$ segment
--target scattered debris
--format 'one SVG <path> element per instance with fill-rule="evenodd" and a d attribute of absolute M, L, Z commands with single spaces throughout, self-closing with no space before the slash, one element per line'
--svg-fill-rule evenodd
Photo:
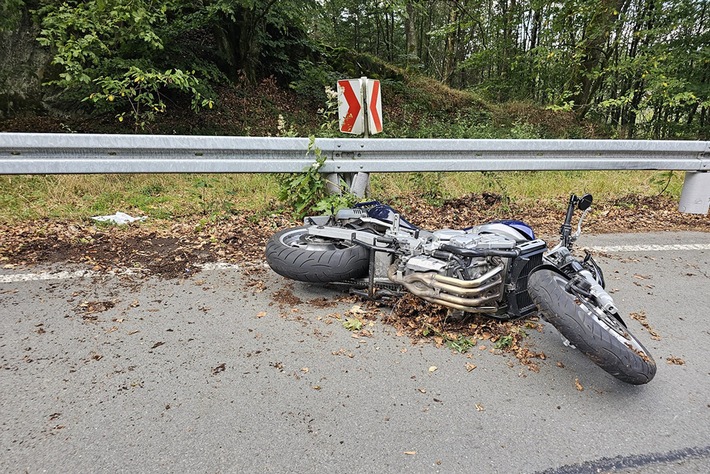
<path fill-rule="evenodd" d="M 342 348 L 337 351 L 333 351 L 332 354 L 333 355 L 340 355 L 345 356 L 349 358 L 354 358 L 354 354 L 351 352 L 349 352 L 343 348 Z"/>
<path fill-rule="evenodd" d="M 143 221 L 147 219 L 147 217 L 133 217 L 125 213 L 119 211 L 113 215 L 97 216 L 92 217 L 91 219 L 100 222 L 108 222 L 120 225 L 124 225 L 130 223 L 138 221 Z"/>
<path fill-rule="evenodd" d="M 252 211 L 240 211 L 196 226 L 196 216 L 187 216 L 170 221 L 152 220 L 139 225 L 99 226 L 94 220 L 74 221 L 44 219 L 10 225 L 0 223 L 0 261 L 5 268 L 41 263 L 70 263 L 84 265 L 96 271 L 129 269 L 138 270 L 135 279 L 155 275 L 165 278 L 183 278 L 199 272 L 203 263 L 214 262 L 238 263 L 247 288 L 256 293 L 265 291 L 267 270 L 262 262 L 265 243 L 277 229 L 300 224 L 286 213 L 272 213 L 265 219 L 255 219 Z M 531 371 L 539 370 L 537 363 L 546 357 L 544 353 L 533 350 L 525 339 L 529 330 L 541 330 L 536 318 L 505 322 L 483 317 L 471 317 L 460 321 L 450 317 L 447 309 L 421 300 L 411 295 L 406 295 L 387 308 L 359 301 L 353 296 L 332 299 L 318 298 L 305 302 L 309 306 L 325 308 L 348 301 L 354 305 L 342 316 L 336 313 L 324 319 L 326 325 L 336 320 L 359 327 L 349 328 L 356 337 L 372 337 L 372 332 L 365 329 L 369 321 L 377 320 L 393 326 L 399 335 L 409 336 L 414 343 L 426 342 L 446 347 L 459 353 L 466 353 L 476 347 L 498 354 L 511 354 Z M 554 206 L 529 206 L 504 201 L 495 193 L 469 195 L 446 201 L 440 206 L 434 206 L 417 197 L 401 197 L 390 200 L 393 207 L 418 209 L 411 221 L 426 228 L 460 228 L 495 219 L 514 216 L 531 224 L 539 235 L 555 235 L 558 229 L 561 212 Z M 595 210 L 588 218 L 587 227 L 590 233 L 628 231 L 627 224 L 632 217 L 638 231 L 667 230 L 708 230 L 710 217 L 701 215 L 694 216 L 678 213 L 676 200 L 665 196 L 626 196 L 613 201 L 595 203 Z M 117 303 L 110 301 L 84 301 L 75 309 L 86 321 L 96 321 L 98 313 L 111 309 Z M 293 294 L 292 286 L 287 285 L 274 293 L 274 298 L 285 312 L 305 303 Z M 644 311 L 631 314 L 657 341 L 661 337 L 648 323 Z M 633 278 L 647 286 L 650 276 L 637 274 Z M 682 359 L 670 357 L 667 363 L 683 365 Z M 353 357 L 352 353 L 342 349 L 332 354 Z M 470 372 L 477 366 L 467 362 L 466 370 Z M 255 317 L 262 318 L 268 313 L 261 310 Z M 41 327 L 35 331 L 42 335 L 45 330 Z M 130 307 L 141 305 L 135 300 Z M 126 334 L 133 335 L 140 331 L 134 330 Z"/>
<path fill-rule="evenodd" d="M 544 360 L 547 356 L 542 352 L 537 352 L 531 349 L 524 340 L 529 330 L 542 330 L 536 318 L 513 321 L 501 321 L 483 316 L 471 316 L 461 319 L 450 318 L 448 308 L 428 302 L 407 293 L 397 301 L 383 321 L 395 327 L 399 334 L 407 334 L 414 342 L 425 341 L 432 341 L 438 346 L 445 346 L 460 353 L 464 353 L 477 346 L 479 351 L 487 351 L 492 343 L 494 353 L 511 353 L 528 369 L 535 372 L 540 371 L 536 360 Z"/>
<path fill-rule="evenodd" d="M 288 282 L 286 286 L 278 290 L 273 293 L 273 300 L 277 302 L 280 306 L 285 307 L 291 307 L 298 306 L 304 302 L 293 293 L 293 282 Z"/>
<path fill-rule="evenodd" d="M 648 322 L 646 315 L 644 311 L 634 312 L 630 313 L 630 317 L 635 320 L 639 322 L 650 334 L 652 339 L 657 341 L 661 339 L 660 335 L 652 328 Z"/>
<path fill-rule="evenodd" d="M 683 359 L 670 355 L 672 356 L 667 357 L 666 359 L 668 364 L 671 365 L 685 365 L 685 361 Z"/>
<path fill-rule="evenodd" d="M 363 322 L 359 319 L 352 317 L 348 317 L 342 321 L 342 324 L 344 328 L 350 331 L 357 331 L 361 330 L 363 326 Z"/>

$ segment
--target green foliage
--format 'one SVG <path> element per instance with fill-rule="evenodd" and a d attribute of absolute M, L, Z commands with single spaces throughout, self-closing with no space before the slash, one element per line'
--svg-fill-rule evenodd
<path fill-rule="evenodd" d="M 315 162 L 301 173 L 292 173 L 279 175 L 279 184 L 278 199 L 293 209 L 296 216 L 302 218 L 310 212 L 322 212 L 334 213 L 340 209 L 350 207 L 357 202 L 357 197 L 346 191 L 348 186 L 343 182 L 336 184 L 341 189 L 341 194 L 328 194 L 328 187 L 329 183 L 326 176 L 320 170 L 328 158 L 322 154 L 320 149 L 313 147 L 314 141 L 313 136 L 309 145 L 309 152 L 313 149 L 315 156 Z"/>
<path fill-rule="evenodd" d="M 649 179 L 650 184 L 658 188 L 659 190 L 658 195 L 665 193 L 669 186 L 673 178 L 676 177 L 674 170 L 668 170 L 666 171 L 658 172 Z"/>
<path fill-rule="evenodd" d="M 141 0 L 91 0 L 79 2 L 48 3 L 38 11 L 42 29 L 38 41 L 54 52 L 53 64 L 59 67 L 58 76 L 47 83 L 79 94 L 85 101 L 101 105 L 100 109 L 116 110 L 119 122 L 129 117 L 136 128 L 144 128 L 157 114 L 166 111 L 168 91 L 176 91 L 190 97 L 193 110 L 213 106 L 213 100 L 207 96 L 209 91 L 202 83 L 194 71 L 164 66 L 176 60 L 176 56 L 166 55 L 166 41 L 176 34 L 170 30 L 170 18 L 182 12 L 181 2 L 156 2 Z M 209 72 L 209 66 L 200 69 Z"/>
<path fill-rule="evenodd" d="M 163 50 L 163 43 L 156 33 L 155 28 L 158 24 L 167 22 L 166 5 L 156 8 L 149 2 L 127 0 L 110 2 L 94 0 L 84 2 L 70 1 L 59 4 L 50 3 L 38 11 L 41 21 L 42 30 L 38 41 L 56 51 L 53 64 L 62 66 L 63 71 L 59 74 L 59 78 L 51 83 L 69 88 L 78 84 L 89 84 L 96 76 L 96 70 L 107 66 L 106 62 L 109 58 L 120 57 L 131 49 L 135 57 L 152 50 Z"/>
<path fill-rule="evenodd" d="M 507 335 L 500 337 L 495 343 L 495 348 L 498 349 L 506 349 L 511 347 L 514 342 L 514 336 L 512 335 Z"/>
<path fill-rule="evenodd" d="M 175 103 L 190 103 L 195 110 L 212 105 L 214 85 L 227 80 L 256 82 L 272 75 L 280 85 L 288 84 L 308 104 L 329 102 L 324 86 L 332 86 L 337 78 L 366 76 L 382 79 L 388 136 L 459 138 L 537 138 L 548 134 L 536 116 L 507 128 L 493 126 L 481 100 L 477 115 L 469 93 L 440 92 L 427 77 L 488 100 L 534 103 L 556 112 L 573 112 L 577 120 L 589 119 L 606 127 L 613 136 L 648 138 L 705 138 L 710 136 L 710 14 L 706 0 L 634 0 L 620 1 L 572 0 L 565 2 L 529 0 L 490 2 L 435 0 L 358 1 L 350 0 L 210 0 L 192 3 L 185 0 L 4 0 L 0 6 L 0 31 L 10 31 L 33 10 L 41 30 L 38 41 L 52 51 L 54 67 L 42 69 L 49 84 L 61 89 L 68 105 L 86 98 L 80 105 L 102 112 L 109 111 L 140 130 Z M 321 133 L 336 137 L 329 106 L 325 108 Z"/>
<path fill-rule="evenodd" d="M 565 2 L 526 0 L 511 2 L 438 1 L 358 2 L 347 0 L 324 0 L 320 16 L 314 19 L 315 29 L 328 44 L 371 53 L 380 58 L 415 69 L 455 87 L 476 90 L 481 96 L 494 101 L 534 101 L 554 111 L 574 111 L 577 119 L 591 118 L 615 128 L 618 136 L 656 138 L 710 136 L 710 47 L 710 11 L 705 0 L 635 0 L 623 1 L 573 0 Z M 453 131 L 431 130 L 431 136 L 442 136 L 471 134 L 456 122 Z"/>
<path fill-rule="evenodd" d="M 279 187 L 278 198 L 287 205 L 294 209 L 295 214 L 300 217 L 305 216 L 308 211 L 324 198 L 327 193 L 327 182 L 323 176 L 319 171 L 323 165 L 327 157 L 322 155 L 318 149 L 315 150 L 316 158 L 315 162 L 301 173 L 294 173 L 284 174 L 279 176 Z"/>
<path fill-rule="evenodd" d="M 327 88 L 331 88 L 336 82 L 338 78 L 337 74 L 327 62 L 320 62 L 317 64 L 309 60 L 301 60 L 299 63 L 299 70 L 296 79 L 289 84 L 290 88 L 294 90 L 305 99 L 318 103 L 323 103 L 328 101 Z"/>
<path fill-rule="evenodd" d="M 99 91 L 91 93 L 85 100 L 96 102 L 120 103 L 125 102 L 130 106 L 128 110 L 121 111 L 116 116 L 119 122 L 123 122 L 126 116 L 130 117 L 137 128 L 144 129 L 146 125 L 154 120 L 157 114 L 166 112 L 166 104 L 165 92 L 171 89 L 191 93 L 192 110 L 197 111 L 203 107 L 213 108 L 214 103 L 212 99 L 203 97 L 197 89 L 199 81 L 195 76 L 178 69 L 161 72 L 154 69 L 143 70 L 134 66 L 130 66 L 128 71 L 118 78 L 107 76 L 96 77 L 93 82 L 99 87 Z"/>
<path fill-rule="evenodd" d="M 324 108 L 318 108 L 318 113 L 321 123 L 319 132 L 321 137 L 331 137 L 340 136 L 338 110 L 338 96 L 336 91 L 330 86 L 325 86 L 324 89 L 326 99 Z"/>
<path fill-rule="evenodd" d="M 309 22 L 319 5 L 316 0 L 213 0 L 204 4 L 215 32 L 218 46 L 227 70 L 240 72 L 248 80 L 255 83 L 258 78 L 273 75 L 289 81 L 295 79 L 299 72 L 299 61 L 308 57 L 315 49 L 307 34 Z"/>
<path fill-rule="evenodd" d="M 283 116 L 284 115 L 279 114 L 278 118 L 277 123 L 278 136 L 283 137 L 298 137 L 298 133 L 292 124 L 288 124 Z"/>
<path fill-rule="evenodd" d="M 508 209 L 511 199 L 506 185 L 501 172 L 489 171 L 482 171 L 481 173 L 484 182 L 487 188 L 492 189 L 500 193 L 503 206 L 503 208 Z"/>
<path fill-rule="evenodd" d="M 349 317 L 342 322 L 343 327 L 348 330 L 351 331 L 357 331 L 361 330 L 363 326 L 363 322 L 359 319 L 354 317 Z"/>
<path fill-rule="evenodd" d="M 327 214 L 334 215 L 338 210 L 352 207 L 352 206 L 358 202 L 358 197 L 353 194 L 346 191 L 347 185 L 343 182 L 341 182 L 341 194 L 336 194 L 328 195 L 318 201 L 310 210 L 312 212 L 316 214 Z"/>
<path fill-rule="evenodd" d="M 475 339 L 468 337 L 458 336 L 456 337 L 450 337 L 445 340 L 445 343 L 447 347 L 459 353 L 464 353 L 468 352 L 471 348 L 475 347 L 476 343 Z"/>
<path fill-rule="evenodd" d="M 465 353 L 475 346 L 476 342 L 475 338 L 463 336 L 459 334 L 444 332 L 429 324 L 427 324 L 422 330 L 422 337 L 432 337 L 437 339 L 437 343 L 443 343 L 447 347 L 459 353 Z"/>

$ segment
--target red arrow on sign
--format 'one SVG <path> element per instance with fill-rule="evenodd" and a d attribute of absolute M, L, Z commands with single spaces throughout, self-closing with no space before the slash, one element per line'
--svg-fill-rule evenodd
<path fill-rule="evenodd" d="M 370 115 L 373 121 L 374 127 L 373 133 L 378 133 L 382 132 L 382 123 L 377 106 L 378 105 L 379 91 L 380 82 L 377 80 L 372 82 L 373 86 L 372 89 L 372 93 L 369 102 L 369 109 Z"/>
<path fill-rule="evenodd" d="M 347 114 L 345 116 L 343 123 L 341 127 L 341 131 L 346 132 L 351 132 L 360 113 L 361 109 L 360 102 L 349 81 L 345 80 L 338 81 L 338 85 L 343 88 L 344 97 L 349 107 Z"/>

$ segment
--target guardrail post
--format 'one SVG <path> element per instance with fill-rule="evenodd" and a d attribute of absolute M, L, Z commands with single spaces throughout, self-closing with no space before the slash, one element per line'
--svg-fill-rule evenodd
<path fill-rule="evenodd" d="M 684 213 L 703 214 L 707 214 L 710 209 L 710 172 L 693 172 L 686 172 L 681 196 L 679 206 L 679 210 Z"/>
<path fill-rule="evenodd" d="M 326 173 L 326 189 L 329 194 L 333 195 L 337 195 L 341 194 L 340 182 L 341 176 L 339 173 Z"/>
<path fill-rule="evenodd" d="M 369 189 L 369 173 L 361 172 L 357 172 L 352 178 L 350 185 L 350 192 L 358 197 L 364 197 L 367 193 Z"/>
<path fill-rule="evenodd" d="M 359 172 L 355 173 L 326 173 L 326 188 L 328 193 L 340 195 L 343 191 L 340 185 L 342 179 L 349 189 L 350 192 L 360 198 L 365 196 L 369 190 L 369 173 Z"/>

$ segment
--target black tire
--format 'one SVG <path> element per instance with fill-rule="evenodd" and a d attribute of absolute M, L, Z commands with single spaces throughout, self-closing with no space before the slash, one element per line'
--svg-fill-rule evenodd
<path fill-rule="evenodd" d="M 275 272 L 285 277 L 299 281 L 321 283 L 336 282 L 365 276 L 368 272 L 369 262 L 369 250 L 359 245 L 354 245 L 338 240 L 308 236 L 306 227 L 298 227 L 283 230 L 273 235 L 267 243 L 265 253 L 266 261 Z"/>
<path fill-rule="evenodd" d="M 612 314 L 607 317 L 599 318 L 600 309 L 592 307 L 592 303 L 583 298 L 573 295 L 565 289 L 568 279 L 555 271 L 547 269 L 541 269 L 529 275 L 528 290 L 533 300 L 537 305 L 544 319 L 557 328 L 559 332 L 599 367 L 620 380 L 630 384 L 638 385 L 650 382 L 656 374 L 656 364 L 648 351 Z"/>

